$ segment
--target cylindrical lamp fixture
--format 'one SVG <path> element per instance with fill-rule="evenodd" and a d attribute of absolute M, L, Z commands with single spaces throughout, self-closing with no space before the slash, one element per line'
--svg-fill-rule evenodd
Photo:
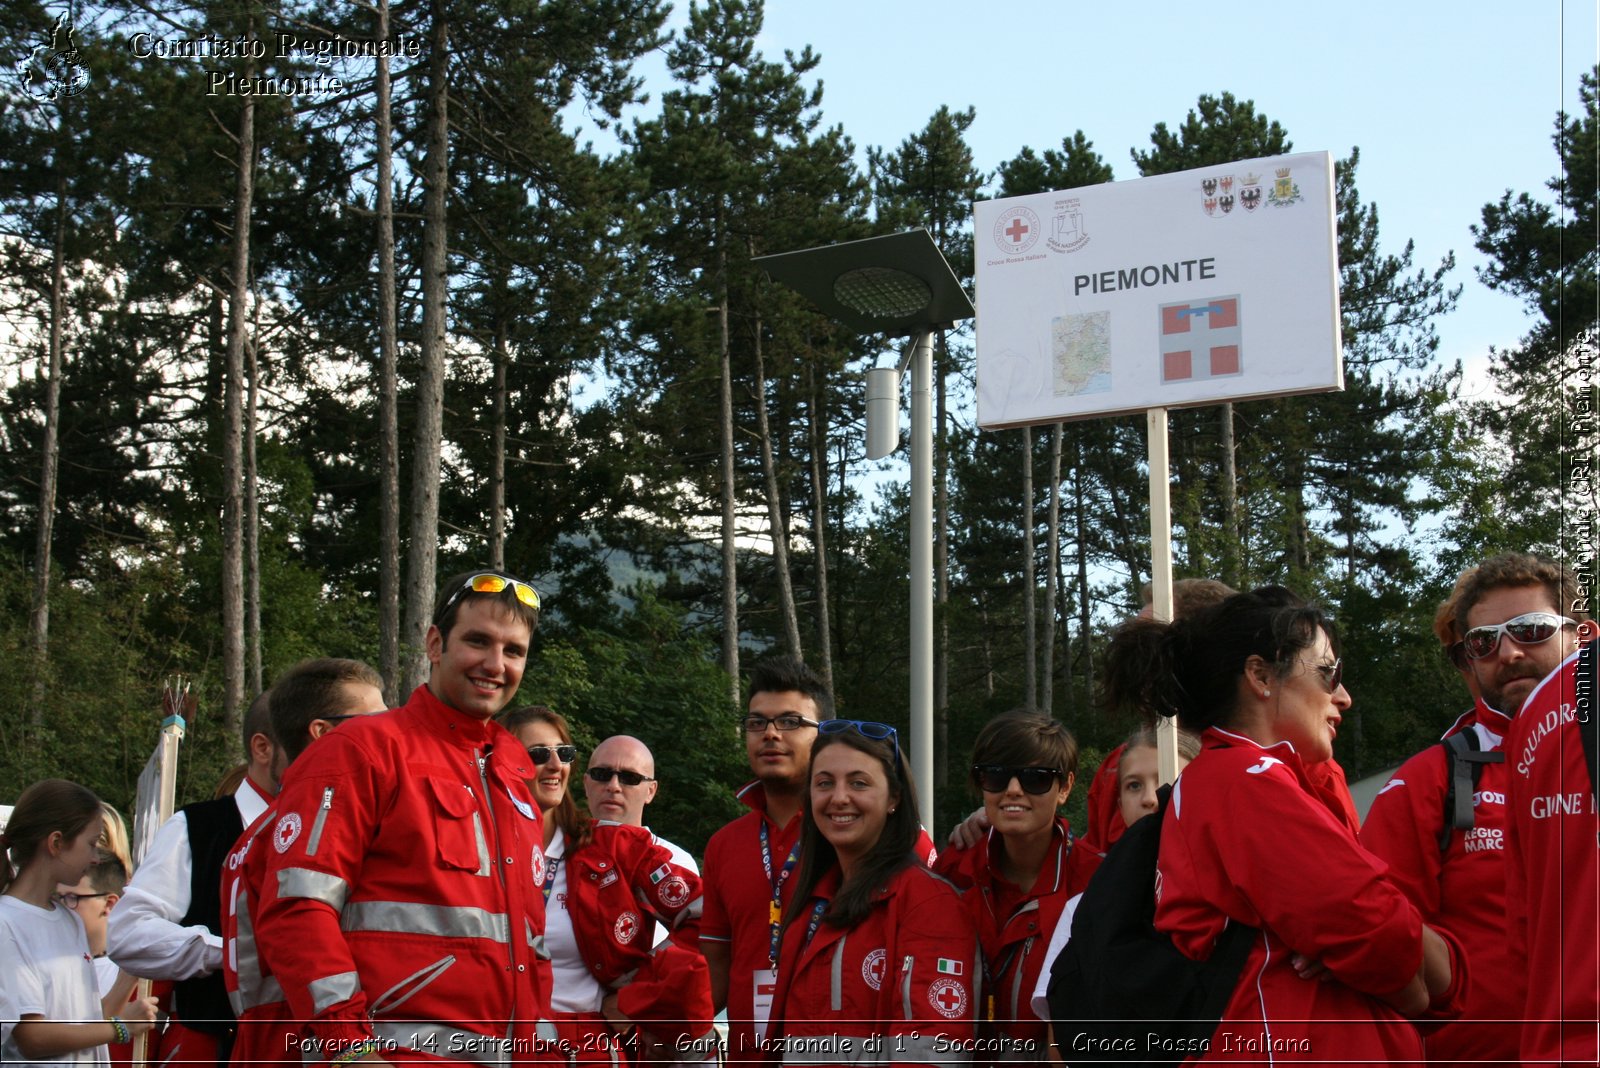
<path fill-rule="evenodd" d="M 869 459 L 880 459 L 894 452 L 899 443 L 899 371 L 894 366 L 868 369 L 866 380 L 866 452 Z"/>

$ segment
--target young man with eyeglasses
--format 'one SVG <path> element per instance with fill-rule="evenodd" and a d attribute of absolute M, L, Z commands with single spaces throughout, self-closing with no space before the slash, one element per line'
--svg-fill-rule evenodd
<path fill-rule="evenodd" d="M 1448 624 L 1435 630 L 1474 697 L 1474 707 L 1455 721 L 1444 738 L 1461 734 L 1481 772 L 1463 790 L 1448 743 L 1431 746 L 1401 765 L 1374 801 L 1361 830 L 1361 844 L 1391 864 L 1390 877 L 1420 909 L 1424 923 L 1452 932 L 1466 949 L 1472 980 L 1464 1010 L 1458 1020 L 1422 1027 L 1429 1061 L 1520 1065 L 1522 995 L 1527 976 L 1513 966 L 1507 935 L 1506 849 L 1508 772 L 1503 747 L 1525 699 L 1592 627 L 1586 614 L 1569 612 L 1577 585 L 1571 570 L 1551 560 L 1526 554 L 1501 554 L 1462 574 L 1452 594 Z M 1457 794 L 1471 794 L 1472 827 L 1452 827 L 1451 778 L 1457 781 Z"/>
<path fill-rule="evenodd" d="M 303 1026 L 298 1053 L 334 1068 L 358 1061 L 374 1064 L 454 1058 L 539 1060 L 547 1057 L 549 993 L 537 953 L 546 918 L 535 872 L 542 867 L 542 817 L 527 782 L 535 772 L 526 750 L 491 717 L 513 699 L 521 681 L 539 611 L 539 596 L 528 584 L 499 570 L 454 575 L 441 586 L 425 641 L 430 675 L 401 708 L 344 722 L 309 748 L 288 772 L 273 824 L 255 926 L 256 941 Z"/>

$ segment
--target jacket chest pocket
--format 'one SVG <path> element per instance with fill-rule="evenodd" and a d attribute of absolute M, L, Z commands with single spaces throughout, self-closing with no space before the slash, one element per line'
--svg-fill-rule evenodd
<path fill-rule="evenodd" d="M 491 868 L 488 842 L 482 815 L 474 793 L 470 787 L 462 783 L 429 777 L 427 782 L 434 801 L 434 833 L 440 865 L 449 869 L 472 872 L 480 876 L 489 876 Z"/>

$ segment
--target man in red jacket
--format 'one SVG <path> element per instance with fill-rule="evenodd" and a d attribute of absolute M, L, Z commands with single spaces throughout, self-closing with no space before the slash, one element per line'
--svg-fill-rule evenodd
<path fill-rule="evenodd" d="M 538 1060 L 553 1056 L 554 1033 L 546 1017 L 549 999 L 537 958 L 544 928 L 544 907 L 534 874 L 543 867 L 541 814 L 526 781 L 535 773 L 524 748 L 491 717 L 512 700 L 521 680 L 540 602 L 533 588 L 503 572 L 488 570 L 452 577 L 442 586 L 425 643 L 431 674 L 400 709 L 349 721 L 308 749 L 287 774 L 272 830 L 256 936 L 297 1017 L 307 1024 L 301 1054 L 331 1064 L 441 1059 Z"/>
<path fill-rule="evenodd" d="M 1430 1061 L 1520 1065 L 1520 1000 L 1508 1000 L 1508 981 L 1520 992 L 1527 973 L 1513 967 L 1506 931 L 1507 763 L 1485 763 L 1471 790 L 1473 827 L 1451 830 L 1446 810 L 1454 761 L 1443 745 L 1433 745 L 1402 764 L 1374 801 L 1361 831 L 1362 845 L 1391 864 L 1390 879 L 1410 897 L 1428 925 L 1454 933 L 1467 951 L 1473 978 L 1461 1018 L 1441 1025 L 1420 1024 Z M 1473 749 L 1498 755 L 1526 696 L 1576 646 L 1584 613 L 1575 622 L 1559 609 L 1570 604 L 1576 585 L 1570 569 L 1546 559 L 1525 554 L 1502 554 L 1462 574 L 1447 604 L 1452 607 L 1438 630 L 1476 701 L 1450 728 L 1445 737 L 1470 732 Z"/>
<path fill-rule="evenodd" d="M 269 841 L 260 834 L 276 825 L 280 814 L 276 802 L 244 832 L 223 867 L 221 885 L 224 982 L 239 1026 L 229 1060 L 238 1065 L 299 1062 L 300 1027 L 269 964 L 260 953 L 254 934 L 253 914 L 262 899 Z M 309 744 L 345 720 L 385 710 L 381 679 L 371 667 L 355 659 L 320 658 L 300 662 L 284 673 L 267 693 L 272 730 L 284 768 L 296 761 Z"/>
<path fill-rule="evenodd" d="M 1528 980 L 1525 1002 L 1506 1001 L 1506 1012 L 1523 1015 L 1521 1062 L 1600 1065 L 1600 851 L 1594 787 L 1581 732 L 1596 730 L 1597 701 L 1592 659 L 1600 650 L 1589 640 L 1584 650 L 1568 659 L 1532 691 L 1513 724 L 1506 743 L 1509 784 L 1506 868 L 1512 974 Z"/>

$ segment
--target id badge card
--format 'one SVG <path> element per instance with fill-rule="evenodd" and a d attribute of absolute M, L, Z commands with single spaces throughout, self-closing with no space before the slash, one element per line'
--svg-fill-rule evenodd
<path fill-rule="evenodd" d="M 764 1043 L 776 987 L 776 972 L 772 969 L 757 969 L 753 975 L 753 1029 L 758 1046 Z"/>

